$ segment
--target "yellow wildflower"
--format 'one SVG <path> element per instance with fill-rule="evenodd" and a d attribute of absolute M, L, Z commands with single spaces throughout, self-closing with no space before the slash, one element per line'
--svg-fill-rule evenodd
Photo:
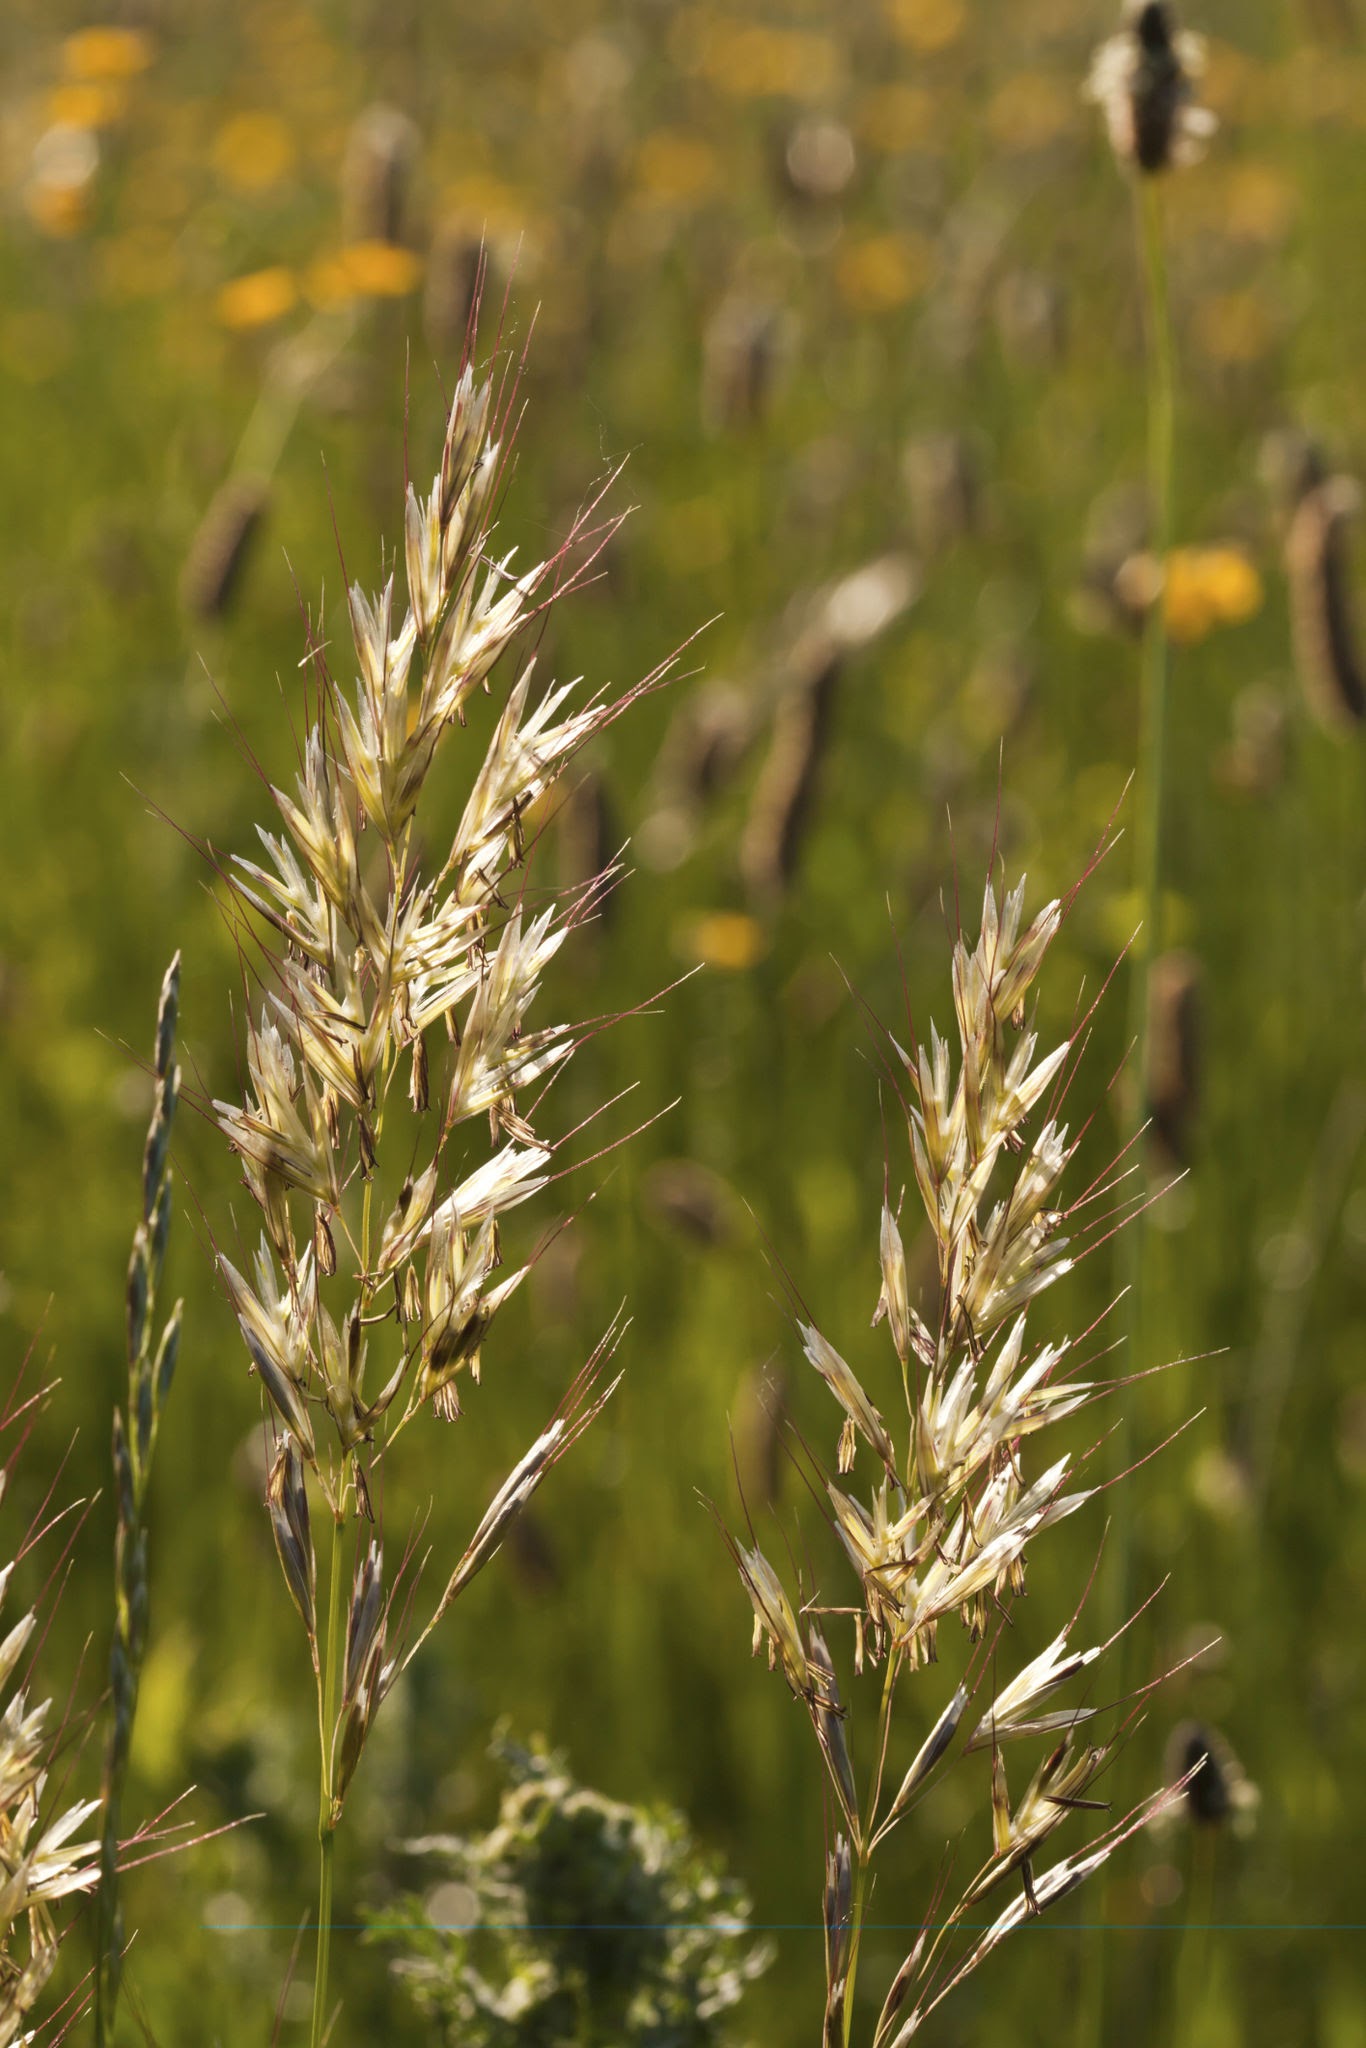
<path fill-rule="evenodd" d="M 721 91 L 739 99 L 784 96 L 800 100 L 827 99 L 842 81 L 844 67 L 841 50 L 832 38 L 810 31 L 773 28 L 757 24 L 718 21 L 699 40 L 697 69 Z"/>
<path fill-rule="evenodd" d="M 1274 325 L 1271 314 L 1260 296 L 1249 289 L 1209 295 L 1198 304 L 1192 316 L 1192 329 L 1199 347 L 1215 363 L 1235 365 L 1256 362 L 1267 352 L 1274 338 Z"/>
<path fill-rule="evenodd" d="M 122 117 L 127 107 L 127 89 L 120 81 L 91 81 L 66 83 L 55 88 L 48 97 L 47 112 L 51 122 L 79 129 L 96 129 L 108 126 Z"/>
<path fill-rule="evenodd" d="M 929 247 L 921 237 L 909 233 L 873 235 L 851 244 L 841 255 L 837 267 L 837 281 L 841 296 L 854 311 L 870 314 L 894 310 L 915 297 L 927 284 L 933 263 Z"/>
<path fill-rule="evenodd" d="M 742 971 L 754 965 L 764 950 L 764 934 L 758 922 L 746 913 L 717 911 L 703 914 L 686 921 L 680 933 L 680 951 L 687 956 L 708 966 L 728 971 Z"/>
<path fill-rule="evenodd" d="M 450 183 L 445 189 L 443 210 L 451 217 L 464 221 L 477 233 L 487 233 L 491 239 L 501 233 L 517 236 L 524 232 L 531 209 L 526 199 L 493 173 L 472 171 Z"/>
<path fill-rule="evenodd" d="M 662 204 L 684 204 L 698 200 L 715 188 L 719 181 L 720 171 L 715 152 L 705 141 L 676 131 L 663 130 L 644 139 L 636 155 L 635 170 L 641 197 Z"/>
<path fill-rule="evenodd" d="M 1242 548 L 1224 545 L 1211 547 L 1176 549 L 1167 559 L 1163 590 L 1163 614 L 1168 633 L 1178 644 L 1195 644 L 1221 625 L 1238 625 L 1255 615 L 1262 605 L 1263 587 L 1256 568 Z"/>
<path fill-rule="evenodd" d="M 263 112 L 245 112 L 232 117 L 220 127 L 212 145 L 213 163 L 223 181 L 238 192 L 262 192 L 279 183 L 291 171 L 297 154 L 293 136 L 279 116 Z"/>
<path fill-rule="evenodd" d="M 123 81 L 138 75 L 151 64 L 154 47 L 151 38 L 141 30 L 112 27 L 93 27 L 68 36 L 62 44 L 62 67 L 68 78 L 84 81 Z"/>
<path fill-rule="evenodd" d="M 319 258 L 310 266 L 305 279 L 305 290 L 310 301 L 320 308 L 343 305 L 357 298 L 390 298 L 406 296 L 419 285 L 423 272 L 422 259 L 410 250 L 386 242 L 366 241 L 351 244 L 334 255 Z"/>
<path fill-rule="evenodd" d="M 966 9 L 962 0 L 889 0 L 887 11 L 893 28 L 898 37 L 913 49 L 923 53 L 934 52 L 948 47 L 960 37 L 966 25 Z"/>
<path fill-rule="evenodd" d="M 220 291 L 215 305 L 220 323 L 233 330 L 244 331 L 271 324 L 292 310 L 299 295 L 293 271 L 279 264 L 231 280 Z"/>

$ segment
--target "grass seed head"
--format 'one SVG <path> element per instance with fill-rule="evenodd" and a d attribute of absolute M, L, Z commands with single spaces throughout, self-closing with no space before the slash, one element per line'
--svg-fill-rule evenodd
<path fill-rule="evenodd" d="M 1097 50 L 1086 85 L 1087 94 L 1102 110 L 1112 148 L 1120 161 L 1145 177 L 1198 161 L 1216 125 L 1215 116 L 1196 102 L 1196 87 L 1205 65 L 1204 41 L 1177 26 L 1174 9 L 1164 0 L 1126 0 L 1123 28 Z"/>

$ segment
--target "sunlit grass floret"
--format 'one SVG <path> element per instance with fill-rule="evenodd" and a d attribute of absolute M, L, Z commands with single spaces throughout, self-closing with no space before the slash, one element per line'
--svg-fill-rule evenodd
<path fill-rule="evenodd" d="M 727 1539 L 754 1610 L 754 1635 L 809 1712 L 838 1812 L 826 1871 L 826 2048 L 845 2048 L 853 2031 L 852 1998 L 873 1853 L 910 1812 L 957 1741 L 970 1700 L 989 1680 L 990 1698 L 971 1721 L 960 1755 L 990 1750 L 989 1852 L 954 1904 L 939 1898 L 886 1995 L 871 2037 L 875 2048 L 903 2048 L 943 1997 L 1021 1921 L 1074 1887 L 1162 1802 L 1163 1794 L 1107 1829 L 1089 1849 L 1038 1868 L 1039 1855 L 1078 1810 L 1104 1805 L 1091 1791 L 1113 1752 L 1113 1739 L 1091 1735 L 1095 1704 L 1058 1702 L 1110 1646 L 1069 1647 L 1076 1613 L 1039 1653 L 998 1677 L 1012 1601 L 1024 1591 L 1029 1546 L 1090 1499 L 1066 1450 L 1031 1472 L 1028 1441 L 1109 1391 L 1100 1382 L 1062 1375 L 1070 1344 L 1030 1342 L 1027 1305 L 1074 1264 L 1076 1216 L 1095 1189 L 1067 1210 L 1058 1207 L 1058 1185 L 1078 1146 L 1057 1112 L 1072 1072 L 1076 1033 L 1048 1051 L 1026 1021 L 1025 1003 L 1065 911 L 1054 901 L 1023 925 L 1024 883 L 1000 901 L 989 883 L 976 946 L 960 937 L 952 952 L 956 1050 L 931 1026 L 929 1047 L 887 1041 L 887 1070 L 905 1108 L 914 1178 L 934 1245 L 938 1299 L 927 1317 L 913 1304 L 899 1219 L 884 1196 L 879 1236 L 880 1291 L 873 1320 L 888 1325 L 907 1425 L 896 1432 L 857 1372 L 809 1320 L 798 1324 L 804 1352 L 843 1410 L 835 1477 L 817 1471 L 835 1534 L 858 1584 L 853 1607 L 806 1582 L 795 1599 L 758 1545 Z M 853 1678 L 881 1666 L 881 1698 L 861 1774 L 855 1767 L 851 1719 L 824 1632 L 834 1618 L 854 1616 Z M 918 1746 L 899 1778 L 888 1774 L 911 1703 L 898 1684 L 913 1675 L 929 1710 L 920 1712 Z M 1017 1873 L 1022 1893 L 963 1944 L 965 1915 Z M 1024 1790 L 1011 1796 L 1005 1749 L 1031 1741 L 1047 1745 Z M 935 1711 L 928 1667 L 942 1661 L 961 1667 L 947 1704 Z M 875 1468 L 865 1489 L 846 1484 L 863 1444 Z M 967 1639 L 961 1654 L 943 1627 L 956 1619 Z"/>

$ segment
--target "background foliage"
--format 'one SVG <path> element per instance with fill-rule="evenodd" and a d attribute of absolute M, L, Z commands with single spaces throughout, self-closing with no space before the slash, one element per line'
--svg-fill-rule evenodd
<path fill-rule="evenodd" d="M 121 1295 L 149 1093 L 145 1055 L 161 972 L 183 950 L 182 1042 L 192 1093 L 230 1093 L 241 1020 L 236 960 L 197 844 L 243 850 L 289 773 L 307 601 L 373 583 L 398 534 L 406 436 L 419 478 L 434 458 L 470 248 L 486 232 L 505 345 L 521 349 L 527 418 L 504 518 L 508 541 L 542 553 L 602 473 L 629 458 L 613 501 L 636 506 L 593 589 L 560 609 L 548 668 L 626 683 L 712 620 L 687 660 L 697 673 L 639 707 L 586 766 L 601 789 L 549 835 L 543 859 L 581 871 L 584 820 L 637 871 L 556 970 L 568 1015 L 633 1007 L 698 962 L 704 971 L 595 1043 L 566 1082 L 565 1126 L 629 1081 L 641 1115 L 674 1106 L 643 1138 L 553 1190 L 564 1212 L 602 1190 L 510 1308 L 460 1424 L 415 1438 L 416 1496 L 451 1554 L 624 1296 L 627 1381 L 391 1709 L 363 1772 L 338 1901 L 376 1904 L 391 1881 L 387 1844 L 435 1828 L 466 1832 L 495 1812 L 488 1731 L 546 1732 L 574 1773 L 614 1799 L 665 1799 L 755 1899 L 780 1965 L 747 1995 L 749 2037 L 810 2039 L 820 1988 L 821 1792 L 798 1712 L 747 1654 L 748 1612 L 697 1491 L 735 1508 L 728 1417 L 756 1499 L 755 1372 L 771 1363 L 824 1455 L 833 1451 L 825 1396 L 798 1373 L 764 1237 L 843 1349 L 877 1299 L 876 1222 L 907 1160 L 845 978 L 893 1027 L 902 1001 L 946 1012 L 955 871 L 972 903 L 997 839 L 1031 906 L 1071 883 L 1121 798 L 1135 753 L 1136 649 L 1104 601 L 1106 554 L 1141 542 L 1142 344 L 1128 194 L 1078 93 L 1110 9 L 1076 0 L 130 8 L 112 41 L 71 5 L 11 0 L 0 21 L 0 1186 L 4 1349 L 13 1363 L 37 1328 L 63 1379 L 25 1482 L 41 1491 L 74 1429 L 74 1490 L 103 1486 L 53 1636 L 71 1668 L 103 1668 L 109 1616 L 109 1412 L 121 1386 Z M 1193 1408 L 1199 1422 L 1137 1480 L 1144 1585 L 1173 1574 L 1143 1623 L 1135 1668 L 1153 1672 L 1216 1629 L 1218 1652 L 1171 1686 L 1135 1737 L 1124 1774 L 1153 1783 L 1171 1723 L 1192 1712 L 1222 1725 L 1263 1793 L 1257 1833 L 1218 1843 L 1206 1918 L 1227 1930 L 1189 1933 L 1190 1842 L 1145 1839 L 1073 1919 L 1105 1912 L 1113 2006 L 1106 2038 L 1357 2047 L 1366 1567 L 1366 1132 L 1360 742 L 1334 744 L 1302 708 L 1292 661 L 1265 437 L 1288 424 L 1317 434 L 1340 465 L 1360 463 L 1366 58 L 1349 0 L 1211 0 L 1209 96 L 1222 129 L 1208 160 L 1169 187 L 1180 393 L 1177 531 L 1183 542 L 1238 550 L 1233 616 L 1175 615 L 1168 932 L 1201 962 L 1201 1079 L 1187 1178 L 1156 1213 L 1146 1363 L 1203 1354 L 1128 1396 L 1145 1450 Z M 131 1990 L 162 2039 L 260 2039 L 313 1876 L 308 1698 L 260 1499 L 263 1433 L 209 1257 L 251 1227 L 222 1144 L 187 1104 L 176 1160 L 182 1176 L 167 1295 L 188 1298 L 151 1503 L 152 1629 L 129 1807 L 196 1783 L 203 1826 L 263 1808 L 268 1818 L 128 1886 Z M 875 646 L 846 663 L 799 860 L 782 900 L 753 901 L 738 847 L 803 608 L 833 578 L 889 551 L 915 557 L 919 599 Z M 1032 1928 L 960 2000 L 943 2036 L 1010 2045 L 1068 2033 L 1087 1950 L 1077 1932 Z M 1134 922 L 1126 841 L 1086 889 L 1052 959 L 1044 1022 L 1065 1027 L 1083 983 L 1093 991 Z M 201 518 L 233 466 L 271 477 L 263 531 L 216 616 L 188 608 L 180 579 Z M 353 128 L 367 105 L 400 108 L 418 144 L 396 241 L 376 252 Z M 984 1824 L 977 1786 L 949 1782 L 875 1904 L 874 1920 L 914 1922 L 946 1839 Z M 423 2038 L 413 2007 L 344 1937 L 335 1963 L 350 2037 Z M 1053 1538 L 1031 1583 L 1038 1630 L 1069 1614 L 1099 1542 L 1103 1510 Z M 680 819 L 681 721 L 714 716 L 756 737 Z M 1120 1266 L 1107 1245 L 1045 1307 L 1046 1327 L 1079 1331 L 1112 1299 Z M 1123 995 L 1100 1010 L 1077 1102 L 1099 1100 L 1121 1062 Z M 1088 1143 L 1094 1166 L 1123 1120 L 1111 1088 Z M 799 1489 L 778 1460 L 777 1514 L 794 1542 Z"/>

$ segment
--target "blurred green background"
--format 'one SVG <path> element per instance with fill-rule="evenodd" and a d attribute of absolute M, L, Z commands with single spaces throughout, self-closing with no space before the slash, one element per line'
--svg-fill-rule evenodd
<path fill-rule="evenodd" d="M 591 1042 L 561 1087 L 564 1129 L 634 1082 L 615 1130 L 679 1100 L 646 1134 L 516 1214 L 524 1248 L 547 1221 L 598 1195 L 498 1323 L 484 1382 L 457 1425 L 412 1432 L 402 1459 L 440 1560 L 452 1556 L 621 1300 L 625 1384 L 391 1703 L 368 1753 L 343 1836 L 339 1918 L 384 1901 L 391 1843 L 490 1818 L 485 1746 L 496 1717 L 567 1751 L 574 1773 L 616 1799 L 667 1798 L 784 1932 L 736 2039 L 814 2040 L 823 1988 L 818 1896 L 825 1822 L 813 1742 L 780 1683 L 748 1659 L 749 1610 L 697 1491 L 738 1515 L 731 1436 L 770 1556 L 811 1554 L 835 1582 L 820 1519 L 756 1421 L 758 1376 L 780 1376 L 792 1417 L 826 1458 L 835 1424 L 824 1391 L 799 1372 L 771 1256 L 833 1341 L 882 1374 L 891 1349 L 862 1335 L 875 1299 L 883 1161 L 909 1180 L 906 1146 L 850 991 L 903 1035 L 900 951 L 918 1025 L 951 1019 L 947 992 L 956 872 L 965 923 L 997 838 L 1032 907 L 1074 881 L 1120 800 L 1136 754 L 1137 642 L 1117 565 L 1143 547 L 1143 329 L 1129 194 L 1079 91 L 1112 10 L 1082 0 L 131 6 L 93 20 L 63 0 L 8 0 L 0 20 L 0 1179 L 3 1350 L 12 1370 L 36 1335 L 62 1385 L 16 1478 L 14 1529 L 76 1434 L 62 1487 L 104 1492 L 75 1553 L 46 1655 L 56 1693 L 80 1661 L 92 1697 L 107 1654 L 111 1512 L 105 1479 L 110 1409 L 122 1393 L 122 1291 L 149 1094 L 145 1060 L 162 967 L 183 949 L 182 1063 L 200 1100 L 236 1089 L 241 982 L 201 846 L 248 852 L 302 717 L 300 605 L 342 594 L 333 515 L 350 573 L 373 587 L 399 533 L 406 437 L 414 478 L 434 465 L 476 258 L 487 237 L 483 346 L 526 349 L 525 421 L 502 528 L 529 561 L 566 532 L 589 488 L 626 461 L 609 503 L 633 508 L 595 583 L 554 615 L 546 671 L 625 686 L 702 627 L 686 674 L 619 723 L 574 779 L 583 785 L 540 857 L 573 880 L 630 837 L 632 871 L 599 926 L 564 949 L 545 1015 L 630 1009 L 699 963 L 668 997 Z M 1311 722 L 1295 682 L 1269 435 L 1306 427 L 1338 467 L 1366 449 L 1366 60 L 1350 0 L 1209 0 L 1207 95 L 1222 123 L 1205 164 L 1167 188 L 1180 380 L 1166 935 L 1200 962 L 1198 1095 L 1188 1117 L 1189 1177 L 1157 1209 L 1142 1366 L 1203 1354 L 1125 1395 L 1141 1450 L 1197 1408 L 1199 1421 L 1133 1481 L 1140 1581 L 1171 1582 L 1142 1622 L 1134 1670 L 1150 1676 L 1217 1632 L 1222 1644 L 1157 1696 L 1118 1775 L 1134 1795 L 1157 1780 L 1171 1727 L 1211 1719 L 1262 1790 L 1256 1834 L 1215 1847 L 1199 1914 L 1230 1930 L 1190 1934 L 1191 1840 L 1143 1837 L 1062 1911 L 1126 1930 L 1105 1936 L 1110 2041 L 1366 2045 L 1359 1920 L 1366 1776 L 1366 812 L 1359 738 L 1336 742 Z M 152 1634 L 135 1747 L 134 1812 L 158 1808 L 190 1782 L 205 1829 L 251 1810 L 265 1819 L 129 1884 L 129 1971 L 153 2035 L 174 2042 L 261 2040 L 313 1905 L 314 1736 L 308 1670 L 262 1511 L 258 1396 L 207 1250 L 254 1233 L 233 1161 L 187 1105 L 177 1135 L 178 1203 L 168 1288 L 188 1298 L 152 1497 Z M 1046 1922 L 1028 1930 L 941 2014 L 935 2037 L 1013 2048 L 1075 2034 L 1084 1939 Z M 817 720 L 800 838 L 776 850 L 763 788 L 770 750 L 791 746 L 805 634 L 834 581 L 883 561 L 846 593 L 868 644 L 850 652 Z M 989 1764 L 956 1770 L 885 1860 L 873 1920 L 914 1923 L 946 1842 L 973 1869 L 987 1837 Z M 1128 839 L 1088 884 L 1049 965 L 1045 1029 L 1090 1000 L 1136 922 Z M 1123 975 L 1100 1010 L 1074 1099 L 1098 1108 L 1074 1186 L 1122 1136 Z M 341 2039 L 421 2039 L 379 1951 L 343 1935 Z M 1069 1521 L 1034 1564 L 1026 1621 L 1040 1644 L 1073 1611 L 1106 1509 Z M 1049 1297 L 1039 1332 L 1082 1331 L 1112 1297 L 1122 1268 L 1108 1243 Z M 883 1987 L 904 1951 L 895 1934 L 869 1936 L 861 1988 Z M 908 1753 L 954 1683 L 950 1665 L 908 1709 Z M 257 522 L 227 592 L 225 534 Z"/>

